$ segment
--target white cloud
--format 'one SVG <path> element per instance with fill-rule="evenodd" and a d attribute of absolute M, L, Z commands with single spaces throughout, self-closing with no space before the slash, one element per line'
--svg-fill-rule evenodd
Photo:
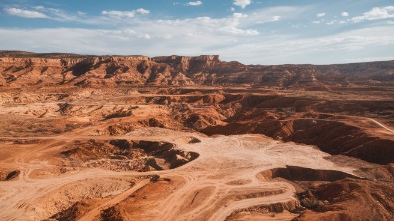
<path fill-rule="evenodd" d="M 36 6 L 32 8 L 35 8 L 33 9 L 39 10 L 43 10 L 46 8 L 42 6 Z"/>
<path fill-rule="evenodd" d="M 365 57 L 361 58 L 347 59 L 349 62 L 364 62 L 379 61 L 383 61 L 394 60 L 394 57 L 392 56 L 388 56 L 386 57 Z"/>
<path fill-rule="evenodd" d="M 81 11 L 77 11 L 77 14 L 81 16 L 85 16 L 86 14 L 86 13 Z"/>
<path fill-rule="evenodd" d="M 370 11 L 363 13 L 363 15 L 354 17 L 351 19 L 350 20 L 354 22 L 360 22 L 366 20 L 373 20 L 389 18 L 394 18 L 394 6 L 389 6 L 385 7 L 376 7 L 374 8 Z"/>
<path fill-rule="evenodd" d="M 317 16 L 315 17 L 323 17 L 327 14 L 323 13 L 319 13 L 315 15 Z"/>
<path fill-rule="evenodd" d="M 27 18 L 48 18 L 48 16 L 42 13 L 35 11 L 25 10 L 14 8 L 7 8 L 3 11 L 10 15 Z"/>
<path fill-rule="evenodd" d="M 142 20 L 138 19 L 121 19 L 150 13 L 146 9 L 127 11 L 108 11 L 104 14 L 97 16 L 86 15 L 76 12 L 71 13 L 60 10 L 36 6 L 32 11 L 44 14 L 50 19 L 94 25 L 103 29 L 86 28 L 8 29 L 0 28 L 0 38 L 5 50 L 26 50 L 40 52 L 67 52 L 87 54 L 143 54 L 149 56 L 176 54 L 183 55 L 220 54 L 223 60 L 237 60 L 244 63 L 276 64 L 281 63 L 336 63 L 359 58 L 360 56 L 369 57 L 376 55 L 383 57 L 391 56 L 394 46 L 394 30 L 389 20 L 381 22 L 379 27 L 370 27 L 360 30 L 358 25 L 351 30 L 339 30 L 339 34 L 317 37 L 310 37 L 310 27 L 315 28 L 319 26 L 311 23 L 327 24 L 335 20 L 320 18 L 312 19 L 308 27 L 302 23 L 297 26 L 297 18 L 303 17 L 312 7 L 281 7 L 263 8 L 237 13 L 232 12 L 230 16 L 218 18 L 203 17 L 180 19 L 155 20 L 149 17 Z M 262 24 L 279 20 L 286 21 L 269 30 Z M 337 16 L 336 24 L 351 20 Z M 133 45 L 125 48 L 124 45 Z"/>
<path fill-rule="evenodd" d="M 203 4 L 202 1 L 195 1 L 193 2 L 189 2 L 184 5 L 188 6 L 199 6 Z"/>
<path fill-rule="evenodd" d="M 208 17 L 199 17 L 190 19 L 176 20 L 159 20 L 157 23 L 163 28 L 170 30 L 174 30 L 174 33 L 204 33 L 209 35 L 214 34 L 218 35 L 222 34 L 226 35 L 227 34 L 243 36 L 253 35 L 257 35 L 260 33 L 254 29 L 245 29 L 241 27 L 241 22 L 249 17 L 248 15 L 241 13 L 233 13 L 233 15 L 225 18 L 215 19 Z M 152 27 L 158 24 L 150 24 Z"/>
<path fill-rule="evenodd" d="M 294 38 L 289 35 L 261 36 L 260 42 L 247 42 L 222 49 L 220 54 L 223 59 L 236 55 L 241 62 L 246 61 L 248 63 L 263 64 L 310 63 L 319 64 L 342 63 L 348 62 L 348 59 L 358 58 L 362 55 L 378 54 L 382 57 L 392 57 L 392 49 L 394 46 L 394 29 L 387 27 L 376 27 L 350 31 L 346 31 L 342 33 L 320 37 L 308 38 Z M 374 33 L 380 33 L 378 36 Z"/>
<path fill-rule="evenodd" d="M 135 15 L 135 11 L 102 11 L 101 14 L 103 15 L 107 15 L 113 17 L 134 17 Z"/>
<path fill-rule="evenodd" d="M 271 20 L 272 21 L 279 21 L 281 17 L 282 16 L 273 16 Z"/>
<path fill-rule="evenodd" d="M 312 21 L 312 23 L 317 24 L 318 24 L 322 21 Z"/>
<path fill-rule="evenodd" d="M 233 13 L 233 17 L 236 18 L 246 18 L 249 16 L 247 14 L 239 13 Z"/>
<path fill-rule="evenodd" d="M 328 25 L 332 25 L 336 23 L 338 21 L 336 20 L 332 20 L 332 21 L 325 23 Z"/>
<path fill-rule="evenodd" d="M 387 21 L 387 24 L 394 24 L 394 21 Z"/>
<path fill-rule="evenodd" d="M 372 57 L 371 55 L 378 55 L 382 58 L 387 57 L 392 57 L 392 50 L 394 46 L 394 30 L 391 26 L 377 27 L 372 27 L 358 30 L 346 31 L 340 34 L 310 38 L 289 35 L 285 33 L 281 34 L 273 34 L 265 33 L 256 38 L 252 38 L 253 30 L 237 28 L 232 30 L 231 26 L 227 26 L 228 31 L 201 29 L 200 25 L 205 23 L 220 22 L 228 23 L 234 17 L 229 17 L 224 20 L 218 21 L 208 18 L 186 20 L 174 20 L 158 22 L 148 21 L 140 25 L 133 26 L 133 29 L 120 29 L 114 30 L 61 28 L 51 29 L 8 29 L 0 28 L 1 40 L 4 46 L 3 50 L 23 50 L 39 52 L 65 52 L 87 54 L 141 54 L 149 56 L 154 56 L 174 54 L 183 55 L 220 54 L 223 61 L 236 60 L 248 64 L 313 63 L 321 64 L 346 62 L 350 59 L 356 59 L 362 57 Z M 236 32 L 241 30 L 241 34 L 237 35 L 229 32 Z M 133 45 L 133 47 L 124 47 L 124 45 Z"/>
<path fill-rule="evenodd" d="M 234 12 L 235 10 L 234 6 L 233 8 L 232 6 L 230 9 L 231 12 Z"/>
<path fill-rule="evenodd" d="M 0 29 L 0 38 L 6 47 L 5 49 L 37 51 L 38 52 L 51 52 L 56 51 L 89 54 L 143 54 L 149 56 L 154 56 L 170 54 L 190 55 L 209 54 L 220 54 L 232 60 L 248 62 L 236 53 L 226 54 L 226 48 L 231 48 L 246 42 L 252 42 L 258 44 L 265 41 L 269 41 L 272 33 L 262 33 L 256 28 L 257 24 L 272 22 L 282 19 L 288 19 L 303 13 L 304 9 L 297 7 L 276 7 L 256 10 L 251 13 L 233 13 L 229 16 L 220 18 L 202 17 L 183 19 L 175 19 L 161 20 L 145 19 L 141 21 L 133 19 L 119 19 L 108 15 L 96 17 L 80 17 L 78 22 L 97 22 L 93 24 L 103 24 L 103 28 L 109 23 L 114 30 L 86 29 L 72 29 L 68 28 L 54 29 L 32 29 L 26 30 Z M 133 47 L 124 47 L 124 45 L 133 45 Z M 258 39 L 253 36 L 260 35 Z M 22 43 L 18 44 L 23 39 Z"/>
<path fill-rule="evenodd" d="M 251 0 L 234 0 L 233 3 L 233 4 L 242 8 L 244 8 L 249 5 L 251 4 Z"/>
<path fill-rule="evenodd" d="M 143 14 L 148 14 L 151 12 L 148 10 L 146 10 L 142 8 L 135 10 L 137 12 Z"/>
<path fill-rule="evenodd" d="M 49 15 L 50 13 L 50 18 L 54 20 L 62 21 L 66 22 L 67 21 L 75 21 L 82 20 L 80 21 L 84 20 L 77 17 L 82 15 L 77 14 L 79 13 L 78 12 L 75 14 L 70 14 L 64 11 L 56 9 L 50 8 L 45 8 L 44 11 L 46 11 Z"/>
<path fill-rule="evenodd" d="M 71 14 L 62 10 L 51 8 L 46 8 L 42 6 L 34 6 L 36 7 L 31 7 L 39 11 L 25 10 L 15 8 L 5 9 L 4 10 L 7 14 L 21 17 L 32 18 L 44 18 L 58 21 L 67 22 L 93 23 L 97 23 L 103 20 L 99 18 L 96 18 L 92 19 L 86 18 L 86 13 L 80 11 L 74 12 L 76 13 Z"/>
<path fill-rule="evenodd" d="M 349 16 L 349 13 L 347 12 L 343 12 L 342 11 L 341 16 L 345 17 Z"/>
<path fill-rule="evenodd" d="M 136 17 L 134 16 L 138 13 L 143 14 L 148 14 L 151 12 L 148 10 L 146 10 L 142 8 L 139 9 L 130 11 L 115 11 L 117 10 L 105 11 L 105 10 L 101 12 L 102 15 L 106 15 L 107 16 L 120 18 L 125 17 L 130 17 L 128 18 Z"/>
<path fill-rule="evenodd" d="M 281 20 L 292 19 L 297 17 L 301 14 L 303 14 L 307 9 L 308 11 L 308 7 L 288 7 L 280 6 L 282 7 L 278 7 L 264 8 L 253 11 L 253 13 L 250 13 L 248 17 L 241 20 L 240 19 L 240 23 L 242 26 L 249 27 L 258 24 L 262 24 L 270 22 L 275 22 Z"/>

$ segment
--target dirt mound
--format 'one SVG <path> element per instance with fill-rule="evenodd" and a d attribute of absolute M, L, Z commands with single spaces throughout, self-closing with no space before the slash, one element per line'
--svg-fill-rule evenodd
<path fill-rule="evenodd" d="M 43 219 L 49 217 L 55 217 L 62 218 L 65 220 L 73 220 L 71 218 L 77 216 L 77 219 L 84 215 L 88 211 L 100 205 L 109 199 L 129 189 L 133 186 L 138 179 L 131 177 L 124 177 L 120 178 L 114 177 L 101 177 L 103 178 L 91 179 L 84 179 L 80 180 L 60 186 L 49 193 L 44 195 L 37 200 L 35 204 L 31 205 L 27 210 L 32 211 L 32 216 Z"/>
<path fill-rule="evenodd" d="M 120 118 L 127 117 L 132 115 L 132 113 L 131 109 L 125 110 L 121 109 L 123 110 L 119 110 L 113 113 L 109 114 L 104 117 L 105 119 Z"/>
<path fill-rule="evenodd" d="M 268 205 L 255 206 L 253 207 L 237 210 L 232 213 L 226 220 L 232 221 L 239 220 L 237 216 L 239 214 L 244 212 L 251 213 L 256 212 L 264 214 L 269 214 L 272 216 L 270 217 L 275 217 L 275 213 L 283 213 L 284 211 L 297 212 L 299 209 L 301 205 L 300 204 L 297 200 L 292 200 L 294 201 L 290 201 L 281 203 L 276 203 Z"/>
<path fill-rule="evenodd" d="M 309 208 L 294 220 L 385 220 L 389 221 L 394 219 L 394 203 L 393 199 L 394 193 L 394 186 L 389 182 L 375 182 L 364 180 L 344 179 L 332 183 L 324 184 L 300 194 L 299 197 L 303 206 Z"/>
<path fill-rule="evenodd" d="M 269 170 L 261 172 L 260 175 L 266 179 L 270 180 L 271 179 L 279 177 L 292 181 L 334 181 L 346 178 L 357 178 L 356 176 L 339 171 L 333 170 L 321 170 L 301 167 L 295 166 L 286 166 L 286 168 L 276 168 Z"/>
<path fill-rule="evenodd" d="M 144 171 L 155 170 L 172 169 L 183 165 L 197 158 L 199 154 L 192 152 L 186 152 L 179 150 L 177 150 L 173 144 L 164 142 L 140 141 L 125 140 L 122 139 L 118 140 L 103 141 L 91 140 L 82 142 L 78 141 L 74 142 L 70 150 L 60 153 L 69 160 L 70 164 L 88 167 L 100 167 L 117 171 L 122 170 L 129 170 Z"/>
<path fill-rule="evenodd" d="M 61 154 L 71 159 L 76 159 L 84 161 L 89 160 L 95 160 L 111 154 L 117 153 L 118 151 L 115 147 L 106 142 L 98 141 L 92 139 L 88 141 L 76 141 L 69 147 L 67 148 L 71 150 L 69 150 L 61 152 Z"/>
<path fill-rule="evenodd" d="M 101 220 L 104 221 L 122 221 L 124 220 L 119 211 L 115 207 L 111 207 L 107 209 L 106 209 L 101 212 Z"/>
<path fill-rule="evenodd" d="M 155 127 L 173 129 L 182 129 L 182 125 L 174 120 L 174 119 L 167 117 L 163 117 L 159 119 L 157 118 L 151 118 L 140 120 L 128 120 L 127 122 L 123 123 L 118 123 L 108 126 L 104 133 L 106 133 L 110 135 L 123 135 L 141 128 L 150 127 Z"/>
<path fill-rule="evenodd" d="M 198 139 L 199 138 L 191 137 L 189 141 L 187 142 L 190 144 L 200 143 L 202 141 Z"/>
<path fill-rule="evenodd" d="M 83 215 L 91 209 L 91 205 L 87 202 L 89 200 L 85 200 L 85 201 L 78 202 L 74 204 L 70 207 L 60 212 L 55 214 L 56 215 L 51 216 L 49 220 L 66 221 L 75 221 L 82 217 Z"/>

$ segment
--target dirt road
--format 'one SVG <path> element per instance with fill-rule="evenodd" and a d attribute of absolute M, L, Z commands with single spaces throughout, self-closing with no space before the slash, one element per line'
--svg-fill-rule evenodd
<path fill-rule="evenodd" d="M 369 118 L 368 119 L 381 127 L 385 129 L 393 134 L 394 134 L 394 130 L 391 129 L 379 122 L 373 119 Z"/>
<path fill-rule="evenodd" d="M 122 193 L 107 201 L 103 204 L 98 207 L 95 208 L 87 213 L 81 218 L 80 217 L 79 221 L 90 221 L 92 220 L 99 215 L 101 211 L 106 209 L 117 204 L 122 201 L 133 193 L 149 183 L 150 181 L 149 179 L 145 179 L 135 185 L 126 191 Z"/>
<path fill-rule="evenodd" d="M 44 146 L 37 144 L 19 155 L 15 160 L 16 165 L 25 171 L 19 179 L 0 183 L 1 192 L 0 197 L 0 217 L 4 220 L 39 220 L 47 218 L 59 210 L 85 198 L 96 197 L 110 193 L 107 202 L 93 209 L 79 220 L 91 220 L 98 216 L 101 210 L 115 205 L 121 202 L 135 191 L 150 185 L 148 180 L 141 181 L 131 188 L 127 187 L 124 177 L 131 177 L 141 175 L 158 174 L 162 177 L 172 178 L 183 180 L 168 196 L 151 202 L 156 207 L 139 208 L 143 214 L 138 220 L 205 220 L 210 217 L 210 220 L 223 220 L 235 210 L 254 206 L 294 200 L 293 196 L 294 190 L 292 186 L 284 182 L 275 182 L 260 180 L 257 176 L 259 172 L 270 169 L 290 165 L 319 169 L 331 169 L 352 173 L 353 168 L 340 167 L 325 159 L 329 154 L 324 153 L 310 146 L 291 143 L 283 143 L 261 135 L 246 135 L 207 137 L 197 133 L 175 131 L 159 128 L 142 128 L 126 135 L 93 137 L 95 139 L 118 139 L 162 141 L 174 143 L 179 150 L 196 152 L 200 154 L 198 158 L 181 167 L 175 169 L 140 173 L 136 172 L 117 172 L 93 168 L 78 169 L 60 176 L 37 179 L 29 176 L 31 172 L 37 169 L 47 168 L 52 165 L 39 163 L 33 159 L 50 150 L 62 149 L 62 141 L 71 138 L 67 136 L 34 138 L 52 140 Z M 241 197 L 248 194 L 268 193 L 282 190 L 282 194 L 248 198 Z M 81 134 L 73 134 L 73 139 L 92 139 L 92 137 Z M 192 137 L 198 138 L 201 142 L 192 144 L 187 142 Z M 235 200 L 235 196 L 242 199 Z"/>
<path fill-rule="evenodd" d="M 229 205 L 225 205 L 218 210 L 209 220 L 212 221 L 221 221 L 226 220 L 227 217 L 230 216 L 233 211 L 250 207 L 258 205 L 268 205 L 278 203 L 282 203 L 296 200 L 294 197 L 294 192 L 295 192 L 294 188 L 290 185 L 285 189 L 285 193 L 272 196 L 268 197 L 263 197 L 241 200 L 243 201 L 238 201 L 234 202 Z"/>

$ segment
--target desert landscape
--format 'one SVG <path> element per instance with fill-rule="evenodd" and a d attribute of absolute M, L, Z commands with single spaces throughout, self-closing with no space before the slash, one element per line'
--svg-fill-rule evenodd
<path fill-rule="evenodd" d="M 149 57 L 143 56 L 95 56 L 55 53 L 45 54 L 16 51 L 0 51 L 0 220 L 57 220 L 62 221 L 85 220 L 208 220 L 212 221 L 237 220 L 394 220 L 394 61 L 369 62 L 332 65 L 245 65 L 237 61 L 223 62 L 218 55 Z"/>

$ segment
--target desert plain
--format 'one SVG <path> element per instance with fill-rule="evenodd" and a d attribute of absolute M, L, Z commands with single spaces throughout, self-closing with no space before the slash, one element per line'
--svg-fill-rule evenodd
<path fill-rule="evenodd" d="M 274 66 L 252 65 L 221 61 L 218 56 L 199 56 L 195 57 L 171 56 L 150 58 L 143 56 L 92 56 L 69 54 L 38 54 L 23 52 L 1 51 L 0 61 L 0 220 L 9 220 L 255 220 L 394 220 L 394 61 L 334 65 L 278 65 Z"/>

